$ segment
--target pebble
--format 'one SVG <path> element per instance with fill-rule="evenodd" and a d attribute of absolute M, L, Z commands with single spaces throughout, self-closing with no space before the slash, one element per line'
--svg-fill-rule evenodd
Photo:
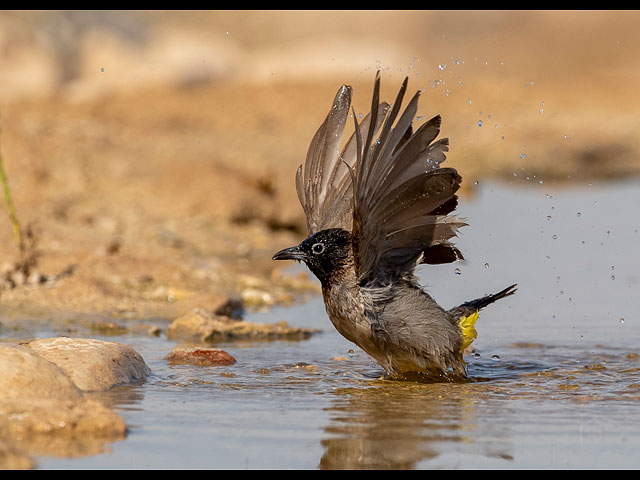
<path fill-rule="evenodd" d="M 203 366 L 224 366 L 236 364 L 236 359 L 225 351 L 214 348 L 201 347 L 197 348 L 175 347 L 171 353 L 165 359 L 172 364 L 187 364 Z"/>

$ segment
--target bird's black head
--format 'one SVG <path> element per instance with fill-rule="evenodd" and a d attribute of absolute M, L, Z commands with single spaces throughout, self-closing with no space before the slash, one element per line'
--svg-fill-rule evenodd
<path fill-rule="evenodd" d="M 330 282 L 346 268 L 353 263 L 352 248 L 350 232 L 340 228 L 333 228 L 320 231 L 310 236 L 297 246 L 291 247 L 280 251 L 273 256 L 274 260 L 292 259 L 305 262 L 308 267 L 323 284 Z"/>

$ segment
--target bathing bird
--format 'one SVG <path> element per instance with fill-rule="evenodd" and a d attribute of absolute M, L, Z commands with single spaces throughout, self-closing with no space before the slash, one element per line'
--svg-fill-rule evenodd
<path fill-rule="evenodd" d="M 475 325 L 480 309 L 515 292 L 517 284 L 512 285 L 499 292 L 466 302 L 448 310 L 441 307 L 419 283 L 414 271 L 419 264 L 447 264 L 464 258 L 451 240 L 466 223 L 452 214 L 458 203 L 457 193 L 462 179 L 455 168 L 440 168 L 449 146 L 448 138 L 437 139 L 442 119 L 437 115 L 413 130 L 420 92 L 415 93 L 401 114 L 401 105 L 409 82 L 406 77 L 392 105 L 380 101 L 380 76 L 378 71 L 375 79 L 370 113 L 359 121 L 352 103 L 352 87 L 344 85 L 339 88 L 329 112 L 312 139 L 304 164 L 297 169 L 295 181 L 298 198 L 306 216 L 308 237 L 298 245 L 281 250 L 273 256 L 274 260 L 295 260 L 303 262 L 320 281 L 326 311 L 330 320 L 340 334 L 370 355 L 384 368 L 388 377 L 406 377 L 414 374 L 439 379 L 465 379 L 469 377 L 463 354 L 477 336 Z M 349 117 L 353 118 L 354 132 L 342 146 L 342 137 Z"/>

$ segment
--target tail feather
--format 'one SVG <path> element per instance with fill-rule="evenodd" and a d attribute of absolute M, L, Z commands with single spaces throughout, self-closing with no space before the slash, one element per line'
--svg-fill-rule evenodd
<path fill-rule="evenodd" d="M 467 316 L 477 311 L 498 300 L 513 294 L 517 291 L 517 284 L 514 284 L 497 293 L 489 295 L 473 300 L 464 303 L 459 306 L 454 308 L 450 311 L 458 316 Z"/>
<path fill-rule="evenodd" d="M 489 295 L 473 300 L 464 303 L 459 306 L 454 308 L 449 311 L 457 320 L 459 325 L 462 337 L 462 344 L 461 351 L 464 352 L 477 337 L 477 332 L 475 328 L 475 324 L 479 315 L 479 310 L 492 303 L 500 299 L 513 294 L 517 291 L 516 284 L 514 284 L 497 293 Z"/>

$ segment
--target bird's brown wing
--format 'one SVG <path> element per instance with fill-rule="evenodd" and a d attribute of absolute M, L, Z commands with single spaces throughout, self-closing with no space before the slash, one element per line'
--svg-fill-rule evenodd
<path fill-rule="evenodd" d="M 331 110 L 313 138 L 308 151 L 305 163 L 298 168 L 296 176 L 296 186 L 298 197 L 306 215 L 309 235 L 325 229 L 337 227 L 350 231 L 352 227 L 353 215 L 353 197 L 352 184 L 349 169 L 354 167 L 357 158 L 355 132 L 345 144 L 341 153 L 339 149 L 350 107 L 352 88 L 344 84 L 336 94 Z M 389 106 L 385 103 L 376 106 L 376 111 L 373 115 L 374 122 L 370 121 L 371 115 L 367 115 L 358 126 L 361 134 L 367 135 L 370 129 L 377 131 L 382 123 Z"/>
<path fill-rule="evenodd" d="M 400 109 L 407 85 L 408 77 L 404 82 L 393 105 L 387 112 L 378 138 L 374 141 L 376 128 L 365 128 L 355 122 L 356 160 L 352 172 L 354 186 L 352 231 L 358 278 L 361 285 L 377 286 L 391 283 L 411 271 L 420 263 L 449 263 L 463 256 L 449 241 L 465 223 L 450 214 L 457 206 L 457 191 L 462 179 L 454 168 L 440 168 L 448 148 L 448 139 L 435 140 L 440 130 L 441 118 L 436 116 L 412 132 L 412 122 L 416 114 L 420 91 L 415 94 L 400 116 Z M 374 86 L 371 118 L 378 118 L 380 80 L 377 74 Z"/>

